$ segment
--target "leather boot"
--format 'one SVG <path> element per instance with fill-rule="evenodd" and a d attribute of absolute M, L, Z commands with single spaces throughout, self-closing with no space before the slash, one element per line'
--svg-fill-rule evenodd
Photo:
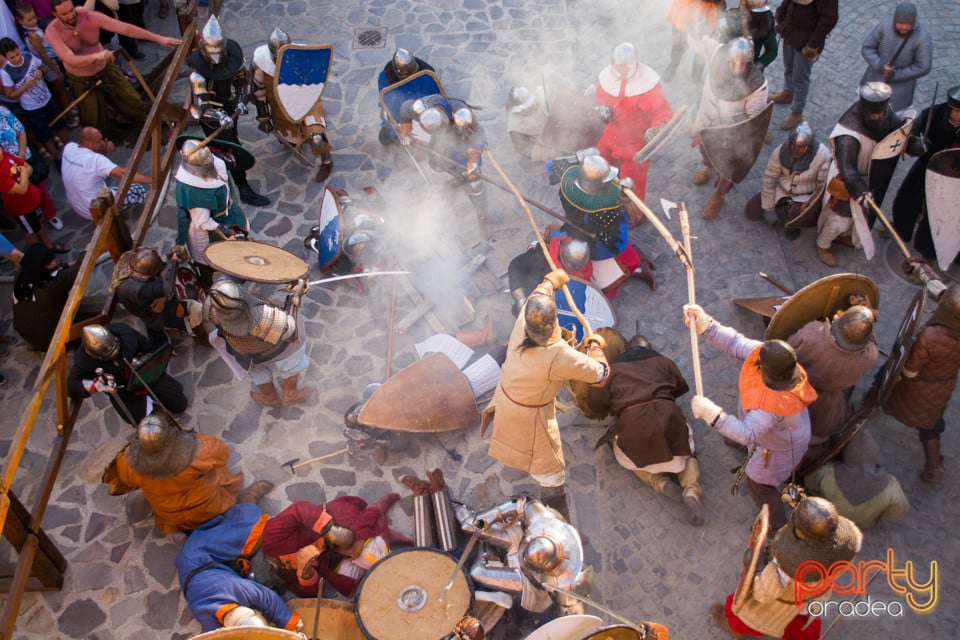
<path fill-rule="evenodd" d="M 703 185 L 712 180 L 716 177 L 716 172 L 712 168 L 706 167 L 696 173 L 693 178 L 693 183 L 697 186 Z"/>
<path fill-rule="evenodd" d="M 650 487 L 657 493 L 665 496 L 673 501 L 680 502 L 682 498 L 681 489 L 679 485 L 670 478 L 669 474 L 663 473 L 651 473 L 640 469 L 636 469 L 632 471 L 643 483 Z"/>
<path fill-rule="evenodd" d="M 788 104 L 792 102 L 793 98 L 793 93 L 784 91 L 768 95 L 768 101 L 777 104 Z"/>
<path fill-rule="evenodd" d="M 803 113 L 801 112 L 791 111 L 790 113 L 781 124 L 780 127 L 783 130 L 790 130 L 800 124 L 803 120 Z"/>
<path fill-rule="evenodd" d="M 723 604 L 719 603 L 716 603 L 711 606 L 711 617 L 717 625 L 728 633 L 734 638 L 738 640 L 744 637 L 744 636 L 733 631 L 730 626 L 725 614 L 725 608 Z"/>
<path fill-rule="evenodd" d="M 245 182 L 237 185 L 240 199 L 243 203 L 261 207 L 269 205 L 271 201 L 266 197 L 256 193 L 248 183 Z"/>
<path fill-rule="evenodd" d="M 634 270 L 633 276 L 636 276 L 653 291 L 656 291 L 656 282 L 655 278 L 656 266 L 654 260 L 639 250 L 636 245 L 632 245 L 640 260 L 640 266 Z"/>
<path fill-rule="evenodd" d="M 332 158 L 328 160 L 322 160 L 319 168 L 315 178 L 317 182 L 322 182 L 328 178 L 332 172 L 333 166 Z"/>
<path fill-rule="evenodd" d="M 704 515 L 702 505 L 702 488 L 700 482 L 700 472 L 698 459 L 691 455 L 686 461 L 684 469 L 678 475 L 679 483 L 682 489 L 682 500 L 685 507 L 688 521 L 692 526 L 702 526 L 704 522 Z"/>
<path fill-rule="evenodd" d="M 483 328 L 475 331 L 463 331 L 455 334 L 456 339 L 469 347 L 476 347 L 493 342 L 494 338 L 493 325 L 492 318 L 487 315 Z"/>
<path fill-rule="evenodd" d="M 718 215 L 721 208 L 725 200 L 725 196 L 714 190 L 704 207 L 702 214 L 703 219 L 715 219 Z"/>
<path fill-rule="evenodd" d="M 552 508 L 561 514 L 561 515 L 569 524 L 570 520 L 569 510 L 564 485 L 557 487 L 540 487 L 540 500 L 547 506 Z"/>
<path fill-rule="evenodd" d="M 818 246 L 817 247 L 817 256 L 822 262 L 828 266 L 834 267 L 836 266 L 836 262 L 835 258 L 828 247 L 826 250 Z"/>
<path fill-rule="evenodd" d="M 298 383 L 299 375 L 295 375 L 282 380 L 283 393 L 283 397 L 282 401 L 284 405 L 303 404 L 309 401 L 311 395 L 309 390 L 298 388 Z"/>
<path fill-rule="evenodd" d="M 254 482 L 239 492 L 236 497 L 237 503 L 256 503 L 275 487 L 274 483 L 264 480 L 259 480 Z"/>
<path fill-rule="evenodd" d="M 251 390 L 250 394 L 252 399 L 257 403 L 263 406 L 271 408 L 278 408 L 282 406 L 282 402 L 273 381 L 258 385 L 256 390 Z"/>
<path fill-rule="evenodd" d="M 925 459 L 925 466 L 920 475 L 921 480 L 928 484 L 940 484 L 945 470 L 943 463 L 944 459 L 940 451 L 940 440 L 938 438 L 922 442 L 923 451 Z"/>

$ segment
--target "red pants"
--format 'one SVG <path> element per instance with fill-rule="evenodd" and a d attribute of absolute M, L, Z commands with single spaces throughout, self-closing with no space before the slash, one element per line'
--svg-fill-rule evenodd
<path fill-rule="evenodd" d="M 811 623 L 804 628 L 809 616 L 805 614 L 798 614 L 784 630 L 783 640 L 819 640 L 821 633 L 821 621 L 819 617 L 815 617 Z M 761 637 L 765 635 L 751 628 L 741 621 L 732 611 L 733 594 L 729 594 L 725 602 L 725 615 L 731 630 L 735 633 L 748 635 L 756 637 Z"/>

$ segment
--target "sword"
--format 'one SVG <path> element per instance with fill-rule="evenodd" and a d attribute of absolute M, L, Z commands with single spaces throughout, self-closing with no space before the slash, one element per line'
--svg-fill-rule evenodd
<path fill-rule="evenodd" d="M 124 363 L 136 377 L 154 401 L 171 419 L 181 431 L 191 432 L 195 429 L 185 430 L 155 393 L 146 381 L 142 377 L 133 365 L 126 358 L 122 358 Z"/>
<path fill-rule="evenodd" d="M 122 398 L 118 396 L 115 398 L 116 402 L 116 406 L 135 429 L 137 427 L 138 423 L 133 417 L 129 409 L 126 405 Z M 104 369 L 101 367 L 96 368 L 94 373 L 98 378 L 104 375 Z M 107 392 L 116 395 L 118 388 L 113 391 Z"/>
<path fill-rule="evenodd" d="M 311 286 L 349 279 L 390 275 L 404 275 L 409 274 L 412 272 L 401 270 L 397 270 L 395 271 L 381 271 L 352 274 L 337 276 L 315 280 L 307 283 L 310 287 Z"/>
<path fill-rule="evenodd" d="M 931 105 L 928 111 L 927 121 L 925 125 L 925 129 L 923 134 L 925 139 L 927 138 L 933 117 L 933 109 L 936 103 L 939 87 L 939 81 L 937 81 L 935 85 L 935 89 L 931 103 Z"/>
<path fill-rule="evenodd" d="M 409 147 L 406 145 L 400 144 L 401 148 L 403 148 L 409 158 L 427 185 L 432 184 L 430 179 L 425 173 Z"/>
<path fill-rule="evenodd" d="M 451 589 L 456 579 L 457 574 L 461 571 L 469 556 L 480 534 L 485 528 L 483 525 L 475 528 L 466 544 L 458 562 L 442 592 L 439 597 L 439 602 L 443 602 L 450 589 Z"/>

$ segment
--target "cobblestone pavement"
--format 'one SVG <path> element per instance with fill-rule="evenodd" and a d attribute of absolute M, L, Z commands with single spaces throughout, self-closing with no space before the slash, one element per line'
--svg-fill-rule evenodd
<path fill-rule="evenodd" d="M 502 341 L 510 328 L 509 296 L 470 285 L 465 264 L 478 252 L 487 256 L 484 272 L 504 288 L 506 265 L 533 237 L 524 215 L 507 193 L 488 191 L 497 229 L 491 242 L 480 242 L 475 216 L 463 193 L 423 185 L 402 150 L 380 146 L 375 75 L 397 46 L 407 47 L 439 68 L 447 93 L 484 108 L 478 113 L 497 158 L 525 194 L 559 209 L 555 188 L 547 185 L 540 167 L 517 155 L 508 141 L 503 104 L 509 85 L 561 82 L 580 91 L 592 82 L 616 41 L 632 40 L 646 63 L 663 70 L 668 58 L 669 31 L 661 19 L 666 0 L 627 3 L 610 0 L 374 0 L 369 2 L 229 1 L 224 13 L 223 29 L 250 54 L 278 24 L 299 42 L 333 42 L 336 53 L 324 101 L 336 164 L 329 183 L 385 217 L 403 255 L 444 265 L 435 275 L 417 282 L 427 296 L 470 296 L 477 318 L 464 326 L 476 329 L 489 314 Z M 261 504 L 271 514 L 297 499 L 323 500 L 350 493 L 371 500 L 393 490 L 405 497 L 389 515 L 396 529 L 412 532 L 412 500 L 398 478 L 440 466 L 456 499 L 482 507 L 534 485 L 525 477 L 492 461 L 476 431 L 440 434 L 442 445 L 464 457 L 456 464 L 431 436 L 396 438 L 383 465 L 367 459 L 339 458 L 293 477 L 280 463 L 340 449 L 343 412 L 385 374 L 390 282 L 385 277 L 366 282 L 362 291 L 348 283 L 314 288 L 303 308 L 311 365 L 303 382 L 320 392 L 316 407 L 262 410 L 211 351 L 181 341 L 170 368 L 192 399 L 184 422 L 226 440 L 233 452 L 233 465 L 249 479 L 267 478 L 278 486 Z M 592 597 L 629 618 L 666 623 L 675 639 L 718 638 L 724 634 L 709 620 L 709 606 L 732 590 L 754 509 L 747 496 L 730 496 L 731 470 L 741 459 L 701 422 L 694 422 L 703 473 L 707 525 L 696 529 L 684 523 L 680 506 L 657 498 L 632 475 L 617 466 L 607 448 L 592 448 L 602 429 L 572 411 L 561 417 L 574 522 L 590 537 L 587 558 L 597 571 Z M 111 497 L 98 481 L 103 468 L 130 433 L 103 397 L 86 402 L 43 524 L 70 562 L 62 592 L 25 595 L 16 637 L 117 639 L 190 636 L 200 631 L 179 593 L 174 560 L 184 536 L 161 536 L 135 496 Z M 790 243 L 780 230 L 746 220 L 740 211 L 756 189 L 769 146 L 747 180 L 733 191 L 717 221 L 698 217 L 709 190 L 691 186 L 700 159 L 681 134 L 652 164 L 647 202 L 653 205 L 661 197 L 688 202 L 691 213 L 699 302 L 721 321 L 759 338 L 761 320 L 731 305 L 731 299 L 779 293 L 756 274 L 762 270 L 794 289 L 833 272 L 817 260 L 811 230 Z M 888 547 L 925 579 L 930 561 L 940 562 L 939 605 L 933 614 L 841 619 L 833 638 L 866 638 L 876 634 L 951 639 L 959 634 L 960 606 L 952 583 L 960 562 L 960 546 L 952 541 L 960 510 L 954 455 L 958 448 L 957 401 L 948 408 L 943 445 L 949 462 L 945 482 L 935 489 L 918 482 L 922 455 L 915 434 L 883 416 L 872 421 L 886 467 L 898 476 L 913 506 L 907 519 L 866 531 L 863 559 L 883 559 Z M 273 202 L 263 209 L 246 208 L 255 237 L 303 253 L 302 239 L 316 219 L 323 185 L 274 139 L 258 132 L 250 116 L 241 125 L 241 137 L 258 158 L 250 181 Z M 629 335 L 638 323 L 657 349 L 674 358 L 693 384 L 689 335 L 679 319 L 687 285 L 681 267 L 648 223 L 632 232 L 633 240 L 658 263 L 656 294 L 631 280 L 614 302 L 622 329 Z M 822 137 L 852 100 L 864 64 L 857 52 L 864 35 L 896 2 L 841 3 L 841 20 L 816 66 L 807 116 Z M 960 14 L 949 0 L 920 0 L 919 15 L 936 40 L 934 72 L 918 84 L 917 99 L 926 105 L 938 80 L 941 92 L 960 81 Z M 850 250 L 836 249 L 839 269 L 872 277 L 881 290 L 880 345 L 888 349 L 912 290 L 885 265 L 882 240 L 872 263 Z M 1 366 L 9 381 L 0 394 L 5 415 L 0 446 L 7 448 L 42 358 L 20 342 Z M 29 503 L 50 447 L 55 408 L 48 397 L 13 488 Z M 701 354 L 706 394 L 730 410 L 735 406 L 738 364 L 704 345 Z M 414 361 L 413 344 L 433 333 L 422 321 L 393 341 L 393 372 Z M 695 103 L 698 90 L 685 63 L 665 91 L 674 108 Z M 169 246 L 174 218 L 172 190 L 149 241 Z M 59 234 L 80 248 L 89 230 L 73 213 L 64 214 L 71 231 Z M 871 586 L 871 600 L 904 601 L 880 579 Z M 357 48 L 358 34 L 375 30 L 380 34 L 380 48 Z M 104 295 L 109 267 L 101 265 L 91 295 Z M 176 27 L 172 16 L 160 25 L 151 1 L 147 20 L 167 32 Z M 375 184 L 388 204 L 365 199 L 361 188 Z M 773 91 L 782 85 L 780 60 L 767 71 Z M 397 298 L 398 319 L 414 308 L 402 292 Z M 521 631 L 503 624 L 498 636 L 518 639 Z M 154 61 L 161 53 L 150 43 L 144 47 Z M 785 140 L 785 133 L 773 128 L 774 144 Z M 777 106 L 774 124 L 787 114 Z M 678 221 L 666 223 L 679 236 Z"/>

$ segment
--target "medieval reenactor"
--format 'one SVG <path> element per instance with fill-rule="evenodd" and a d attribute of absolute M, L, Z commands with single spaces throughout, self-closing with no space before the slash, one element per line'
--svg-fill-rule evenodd
<path fill-rule="evenodd" d="M 671 43 L 669 63 L 662 75 L 664 83 L 671 81 L 686 51 L 691 48 L 688 41 L 694 38 L 697 33 L 704 34 L 714 32 L 725 7 L 725 0 L 670 0 L 665 12 L 665 20 L 671 25 Z M 704 64 L 702 55 L 694 49 L 690 76 L 696 81 L 701 80 Z"/>
<path fill-rule="evenodd" d="M 940 435 L 945 429 L 944 413 L 953 393 L 960 370 L 960 285 L 953 284 L 948 288 L 930 272 L 927 272 L 928 291 L 938 302 L 937 307 L 929 321 L 916 337 L 904 363 L 901 375 L 882 407 L 884 411 L 907 426 L 917 429 L 926 463 L 920 475 L 922 481 L 932 484 L 941 483 L 944 470 L 944 458 L 940 450 Z M 913 265 L 914 269 L 929 269 L 929 267 Z"/>
<path fill-rule="evenodd" d="M 527 250 L 513 258 L 508 265 L 508 286 L 514 301 L 512 307 L 514 316 L 518 315 L 521 308 L 527 297 L 551 270 L 548 262 L 538 242 L 534 242 Z M 549 226 L 544 236 L 553 262 L 571 275 L 590 281 L 592 277 L 592 270 L 588 243 L 581 239 L 572 237 Z"/>
<path fill-rule="evenodd" d="M 180 383 L 165 372 L 151 375 L 152 381 L 145 385 L 142 378 L 150 372 L 133 372 L 132 367 L 139 367 L 141 363 L 166 369 L 166 360 L 162 359 L 163 349 L 170 347 L 166 342 L 152 343 L 142 334 L 122 322 L 106 325 L 92 324 L 83 328 L 81 339 L 82 348 L 77 350 L 73 365 L 67 377 L 68 394 L 72 399 L 81 400 L 97 392 L 107 393 L 111 403 L 125 421 L 135 429 L 141 420 L 157 408 L 176 414 L 186 411 L 188 400 Z M 154 361 L 160 359 L 159 365 Z"/>
<path fill-rule="evenodd" d="M 263 532 L 262 549 L 268 557 L 279 562 L 282 575 L 291 591 L 302 597 L 318 597 L 318 589 L 325 581 L 333 586 L 344 596 L 351 598 L 366 571 L 375 563 L 390 552 L 395 545 L 412 546 L 413 540 L 389 527 L 385 513 L 401 498 L 397 493 L 391 493 L 370 505 L 357 496 L 342 496 L 320 505 L 305 501 L 296 501 L 279 513 L 268 520 Z"/>
<path fill-rule="evenodd" d="M 215 436 L 183 430 L 167 413 L 152 413 L 139 422 L 135 438 L 120 451 L 104 472 L 102 481 L 109 486 L 111 495 L 120 495 L 140 489 L 153 511 L 156 525 L 165 535 L 182 531 L 189 532 L 206 521 L 223 513 L 239 501 L 256 502 L 274 487 L 268 481 L 257 481 L 241 491 L 243 474 L 231 472 L 228 467 L 230 452 L 226 444 Z"/>
<path fill-rule="evenodd" d="M 634 473 L 641 481 L 656 492 L 684 505 L 688 521 L 696 527 L 704 523 L 699 465 L 695 452 L 693 432 L 675 400 L 690 390 L 675 362 L 653 350 L 644 335 L 638 334 L 631 339 L 622 355 L 610 365 L 610 375 L 606 385 L 590 389 L 589 402 L 592 410 L 612 413 L 618 421 L 599 442 L 608 441 L 619 464 Z"/>
<path fill-rule="evenodd" d="M 779 487 L 789 478 L 806 451 L 810 440 L 810 419 L 807 407 L 817 396 L 792 347 L 782 340 L 753 340 L 718 322 L 697 305 L 684 305 L 684 323 L 694 327 L 709 345 L 744 362 L 740 370 L 738 415 L 732 415 L 704 396 L 693 396 L 691 403 L 693 415 L 735 442 L 750 448 L 743 470 L 747 490 L 757 507 L 769 505 L 771 526 L 775 528 L 785 525 L 787 518 Z"/>
<path fill-rule="evenodd" d="M 537 162 L 546 161 L 555 155 L 556 149 L 541 143 L 539 139 L 548 121 L 548 114 L 543 91 L 532 92 L 526 87 L 520 85 L 509 88 L 506 109 L 508 114 L 507 123 L 507 130 L 515 150 L 519 153 Z"/>
<path fill-rule="evenodd" d="M 164 329 L 169 328 L 185 332 L 192 336 L 198 344 L 206 344 L 207 334 L 202 321 L 202 305 L 199 299 L 201 293 L 197 290 L 181 298 L 177 294 L 177 282 L 182 263 L 188 260 L 186 252 L 169 251 L 166 262 L 153 247 L 136 249 L 122 256 L 115 269 L 112 284 L 116 291 L 118 300 L 128 311 L 142 320 L 152 343 L 166 340 Z"/>
<path fill-rule="evenodd" d="M 812 127 L 804 120 L 790 132 L 787 143 L 777 146 L 771 154 L 761 180 L 761 191 L 747 202 L 744 215 L 751 220 L 765 219 L 772 224 L 782 224 L 799 216 L 810 199 L 821 195 L 832 158 L 829 146 L 818 141 Z M 799 229 L 788 228 L 786 233 L 787 239 L 795 239 L 799 234 Z"/>
<path fill-rule="evenodd" d="M 405 48 L 397 48 L 390 60 L 384 66 L 378 76 L 378 93 L 420 71 L 436 72 L 434 68 L 425 61 L 415 56 Z M 399 136 L 392 126 L 381 116 L 382 123 L 379 135 L 379 141 L 385 145 L 399 142 Z"/>
<path fill-rule="evenodd" d="M 672 111 L 661 90 L 658 75 L 654 70 L 638 61 L 635 49 L 632 44 L 624 42 L 617 45 L 611 55 L 611 64 L 600 71 L 595 95 L 597 104 L 607 115 L 607 122 L 597 146 L 603 157 L 613 166 L 619 167 L 619 177 L 633 179 L 635 192 L 640 199 L 644 199 L 649 161 L 635 162 L 634 157 L 672 116 Z"/>
<path fill-rule="evenodd" d="M 886 471 L 880 463 L 879 447 L 867 429 L 861 429 L 842 450 L 840 458 L 826 463 L 805 475 L 803 479 L 804 485 L 809 494 L 825 498 L 835 505 L 839 514 L 851 520 L 861 529 L 874 527 L 881 519 L 902 519 L 910 511 L 910 503 L 896 477 Z"/>
<path fill-rule="evenodd" d="M 920 215 L 927 210 L 926 177 L 929 162 L 933 155 L 943 150 L 960 148 L 960 85 L 948 90 L 946 102 L 922 110 L 912 130 L 908 152 L 918 157 L 901 184 L 893 203 L 893 224 L 898 234 L 905 242 L 913 238 L 913 245 L 926 259 L 933 260 L 937 258 L 928 215 Z M 956 256 L 944 256 L 943 262 L 953 260 Z"/>
<path fill-rule="evenodd" d="M 634 274 L 652 290 L 656 290 L 655 275 L 655 264 L 634 245 L 629 242 L 627 214 L 618 188 L 614 180 L 619 172 L 593 150 L 592 154 L 579 154 L 582 158 L 579 164 L 571 166 L 563 172 L 560 183 L 560 200 L 566 217 L 577 226 L 594 234 L 594 238 L 587 238 L 570 225 L 565 225 L 564 229 L 570 236 L 587 240 L 589 244 L 595 282 L 609 298 L 613 298 L 623 283 Z"/>
<path fill-rule="evenodd" d="M 235 504 L 225 512 L 198 526 L 187 538 L 176 559 L 181 592 L 191 612 L 205 631 L 234 626 L 274 626 L 292 631 L 301 630 L 303 622 L 298 614 L 292 612 L 280 595 L 285 589 L 285 583 L 261 549 L 262 532 L 268 517 L 251 500 Z"/>
<path fill-rule="evenodd" d="M 289 120 L 285 110 L 277 107 L 279 99 L 276 86 L 277 58 L 281 48 L 291 43 L 290 37 L 278 27 L 271 32 L 267 43 L 254 50 L 251 66 L 252 83 L 257 114 L 258 128 L 265 133 L 274 132 L 294 149 L 299 150 L 307 143 L 313 156 L 321 158 L 321 164 L 316 176 L 316 181 L 322 181 L 329 177 L 333 167 L 332 147 L 327 136 L 322 99 L 318 98 L 303 118 L 298 121 Z"/>
<path fill-rule="evenodd" d="M 565 478 L 565 464 L 554 402 L 565 380 L 579 380 L 592 384 L 601 384 L 606 380 L 609 370 L 602 348 L 604 344 L 603 338 L 595 334 L 584 337 L 584 343 L 590 346 L 586 355 L 562 340 L 553 293 L 569 281 L 567 274 L 559 269 L 550 273 L 526 299 L 509 338 L 506 359 L 502 366 L 500 380 L 490 403 L 482 414 L 481 436 L 492 423 L 493 429 L 488 454 L 505 465 L 528 473 L 540 486 L 542 500 L 569 518 L 564 488 Z"/>
<path fill-rule="evenodd" d="M 225 162 L 195 140 L 188 139 L 183 142 L 180 152 L 181 162 L 175 175 L 178 216 L 176 247 L 186 247 L 193 262 L 197 267 L 203 287 L 207 288 L 211 285 L 214 271 L 205 257 L 205 251 L 209 244 L 237 236 L 246 236 L 249 231 L 246 216 L 234 198 L 231 177 L 227 170 Z"/>
<path fill-rule="evenodd" d="M 828 599 L 831 592 L 823 580 L 823 570 L 836 562 L 851 561 L 860 550 L 863 536 L 855 524 L 839 514 L 833 504 L 822 498 L 804 498 L 798 503 L 788 522 L 777 530 L 770 545 L 771 558 L 756 575 L 747 575 L 742 588 L 727 597 L 725 604 L 715 603 L 710 610 L 716 624 L 736 638 L 761 635 L 798 640 L 815 640 L 821 638 L 821 617 L 804 613 L 807 603 L 814 599 Z M 796 582 L 805 583 L 809 588 L 798 591 L 802 597 L 798 603 Z M 798 575 L 798 569 L 806 562 L 812 563 Z"/>
<path fill-rule="evenodd" d="M 216 16 L 211 16 L 199 35 L 198 50 L 186 57 L 186 62 L 191 71 L 190 78 L 192 97 L 191 115 L 198 119 L 205 134 L 209 135 L 222 126 L 215 139 L 240 146 L 235 116 L 246 114 L 250 91 L 250 73 L 244 62 L 244 57 L 241 47 L 236 41 L 226 38 Z M 256 193 L 248 183 L 246 173 L 253 165 L 252 155 L 247 161 L 240 160 L 240 155 L 232 154 L 235 161 L 229 168 L 237 187 L 242 202 L 261 207 L 270 204 L 269 199 Z"/>
<path fill-rule="evenodd" d="M 221 277 L 210 289 L 203 308 L 204 319 L 215 326 L 225 341 L 227 351 L 243 368 L 248 368 L 252 381 L 251 398 L 260 405 L 273 408 L 308 402 L 311 398 L 310 390 L 298 388 L 299 375 L 310 365 L 306 353 L 304 333 L 298 318 L 300 299 L 305 291 L 305 285 L 302 281 L 292 286 L 285 306 L 281 308 L 247 292 L 238 282 L 228 277 Z M 274 373 L 282 380 L 282 398 L 274 382 Z"/>
<path fill-rule="evenodd" d="M 778 56 L 778 36 L 775 29 L 775 20 L 772 8 L 765 0 L 747 0 L 747 6 L 750 12 L 747 21 L 747 32 L 754 45 L 754 60 L 764 68 L 768 67 Z"/>
<path fill-rule="evenodd" d="M 881 205 L 892 175 L 909 134 L 912 114 L 901 120 L 889 104 L 892 89 L 884 83 L 872 82 L 860 86 L 859 100 L 842 115 L 830 135 L 835 160 L 828 173 L 828 181 L 821 214 L 818 221 L 817 254 L 821 261 L 828 266 L 836 266 L 836 260 L 830 250 L 832 243 L 841 236 L 850 234 L 854 246 L 863 247 L 869 259 L 873 254 L 873 241 L 870 235 L 870 221 L 873 214 L 867 199 L 869 195 L 877 205 Z"/>
<path fill-rule="evenodd" d="M 762 66 L 754 62 L 754 48 L 747 38 L 736 38 L 723 45 L 716 45 L 708 63 L 708 70 L 697 115 L 693 125 L 694 146 L 701 145 L 704 168 L 695 174 L 693 181 L 695 185 L 702 185 L 715 178 L 714 189 L 702 212 L 703 218 L 712 219 L 718 215 L 726 196 L 734 186 L 733 181 L 720 175 L 702 145 L 700 135 L 703 129 L 742 122 L 759 115 L 766 107 L 768 90 Z M 745 146 L 751 141 L 744 141 Z"/>
<path fill-rule="evenodd" d="M 852 415 L 849 398 L 853 389 L 863 375 L 872 369 L 879 356 L 879 349 L 874 331 L 875 317 L 873 310 L 863 305 L 854 305 L 843 311 L 841 316 L 830 319 L 810 321 L 786 340 L 795 351 L 798 362 L 807 373 L 809 383 L 816 391 L 817 397 L 808 407 L 811 426 L 811 445 L 823 443 L 835 434 L 839 433 Z"/>
<path fill-rule="evenodd" d="M 14 281 L 13 292 L 13 328 L 36 350 L 47 351 L 78 274 L 82 258 L 70 263 L 64 264 L 51 249 L 47 249 L 39 242 L 26 247 L 20 260 L 19 269 Z"/>

